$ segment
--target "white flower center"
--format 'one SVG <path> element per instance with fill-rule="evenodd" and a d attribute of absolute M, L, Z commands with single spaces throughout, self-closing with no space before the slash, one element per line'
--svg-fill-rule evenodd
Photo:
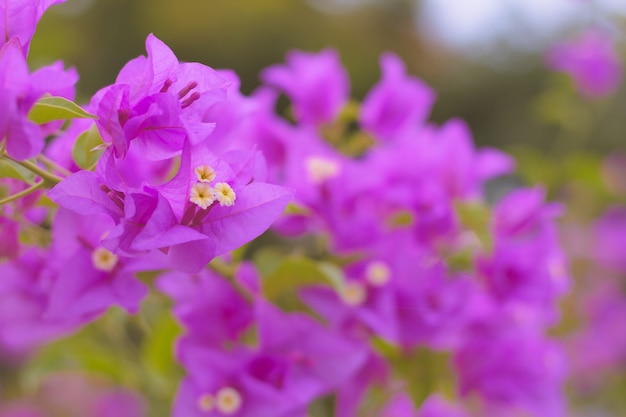
<path fill-rule="evenodd" d="M 97 247 L 92 253 L 92 261 L 95 268 L 102 271 L 110 272 L 114 269 L 118 262 L 118 256 L 114 254 L 108 250 L 102 247 Z"/>
<path fill-rule="evenodd" d="M 241 408 L 242 402 L 242 398 L 240 393 L 235 389 L 231 387 L 224 387 L 219 390 L 216 395 L 216 406 L 219 411 L 224 414 L 230 415 L 235 413 Z"/>
<path fill-rule="evenodd" d="M 190 194 L 190 201 L 203 209 L 208 208 L 216 199 L 216 194 L 214 190 L 205 182 L 198 182 L 192 186 Z"/>
<path fill-rule="evenodd" d="M 362 304 L 365 300 L 367 295 L 366 288 L 362 284 L 355 282 L 346 282 L 340 290 L 340 295 L 343 301 L 347 304 L 351 306 L 357 306 Z"/>
<path fill-rule="evenodd" d="M 371 284 L 378 287 L 383 286 L 388 282 L 391 277 L 391 271 L 387 264 L 383 262 L 379 261 L 374 261 L 369 263 L 366 269 L 365 274 L 367 281 Z"/>
<path fill-rule="evenodd" d="M 215 197 L 219 202 L 221 206 L 233 206 L 236 199 L 236 195 L 234 191 L 229 184 L 222 182 L 215 184 L 214 189 Z"/>
<path fill-rule="evenodd" d="M 211 394 L 207 393 L 205 393 L 198 398 L 197 403 L 198 408 L 202 411 L 207 413 L 212 411 L 215 407 L 215 403 L 216 403 L 215 397 Z"/>
<path fill-rule="evenodd" d="M 340 166 L 337 162 L 321 157 L 309 157 L 306 161 L 306 167 L 308 174 L 309 180 L 315 184 L 319 184 L 338 175 L 340 171 Z"/>
<path fill-rule="evenodd" d="M 216 174 L 215 170 L 211 167 L 207 165 L 202 165 L 195 167 L 194 171 L 199 182 L 203 182 L 208 183 L 212 182 L 216 178 Z"/>

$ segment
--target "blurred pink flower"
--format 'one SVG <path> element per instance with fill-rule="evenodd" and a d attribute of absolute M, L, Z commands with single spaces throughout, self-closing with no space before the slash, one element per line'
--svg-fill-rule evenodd
<path fill-rule="evenodd" d="M 583 95 L 589 98 L 598 98 L 606 96 L 614 92 L 620 84 L 622 76 L 622 65 L 621 60 L 610 37 L 596 30 L 589 30 L 578 38 L 572 41 L 555 45 L 547 54 L 546 59 L 548 66 L 554 70 L 568 73 L 572 77 L 578 91 Z"/>

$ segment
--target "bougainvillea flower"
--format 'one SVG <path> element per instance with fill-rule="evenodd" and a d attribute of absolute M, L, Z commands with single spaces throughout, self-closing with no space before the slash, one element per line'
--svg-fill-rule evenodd
<path fill-rule="evenodd" d="M 273 65 L 262 72 L 261 77 L 265 83 L 276 87 L 285 93 L 291 100 L 294 107 L 295 119 L 304 124 L 321 124 L 334 120 L 348 99 L 349 91 L 349 83 L 347 73 L 341 64 L 337 51 L 326 49 L 318 53 L 308 53 L 300 51 L 292 51 L 287 54 L 286 64 Z"/>
<path fill-rule="evenodd" d="M 39 345 L 68 333 L 76 328 L 81 323 L 74 320 L 44 320 L 43 316 L 48 305 L 50 282 L 54 275 L 47 266 L 48 258 L 43 251 L 31 249 L 26 251 L 13 261 L 0 264 L 0 274 L 3 278 L 0 284 L 0 350 L 9 357 L 26 354 Z"/>
<path fill-rule="evenodd" d="M 141 302 L 148 292 L 147 286 L 136 278 L 136 272 L 162 269 L 166 267 L 165 256 L 158 251 L 141 257 L 130 258 L 116 255 L 100 245 L 103 234 L 112 227 L 113 220 L 103 215 L 81 215 L 66 209 L 60 208 L 53 221 L 53 242 L 51 247 L 50 266 L 60 272 L 51 285 L 46 318 L 57 318 L 90 319 L 100 314 L 113 305 L 117 305 L 132 313 L 136 313 Z"/>
<path fill-rule="evenodd" d="M 626 359 L 626 329 L 621 323 L 626 314 L 626 300 L 618 282 L 608 282 L 604 276 L 590 276 L 593 280 L 593 287 L 585 291 L 579 314 L 584 323 L 584 328 L 576 332 L 569 341 L 571 356 L 571 365 L 574 375 L 574 383 L 585 388 L 596 388 L 602 385 L 610 374 L 622 372 L 623 364 Z M 598 283 L 598 278 L 602 278 L 604 282 Z"/>
<path fill-rule="evenodd" d="M 138 190 L 131 189 L 119 190 L 119 174 L 114 165 L 107 165 L 97 173 L 79 172 L 67 178 L 49 192 L 49 196 L 60 205 L 81 213 L 106 213 L 113 219 L 115 224 L 101 244 L 116 254 L 137 255 L 156 249 L 165 250 L 173 268 L 186 272 L 197 272 L 216 256 L 237 248 L 263 233 L 281 213 L 291 198 L 292 192 L 285 188 L 261 182 L 262 178 L 255 177 L 261 172 L 255 167 L 259 161 L 255 153 L 229 153 L 222 159 L 215 157 L 203 146 L 196 147 L 193 151 L 187 146 L 178 173 L 170 182 L 156 188 L 146 186 Z M 104 179 L 112 177 L 118 178 L 110 183 Z"/>
<path fill-rule="evenodd" d="M 626 210 L 622 207 L 614 206 L 607 209 L 599 219 L 595 223 L 593 227 L 593 242 L 592 253 L 593 259 L 605 268 L 618 271 L 626 271 L 626 259 L 624 255 L 626 227 Z"/>
<path fill-rule="evenodd" d="M 174 403 L 172 416 L 177 417 L 220 417 L 227 415 L 238 417 L 295 417 L 305 414 L 307 404 L 298 403 L 291 398 L 289 387 L 277 385 L 276 381 L 284 371 L 283 362 L 266 357 L 264 363 L 259 362 L 264 359 L 250 351 L 239 348 L 226 352 L 200 348 L 195 345 L 179 344 L 178 356 L 184 366 L 190 373 L 181 383 Z"/>
<path fill-rule="evenodd" d="M 365 364 L 368 357 L 368 350 L 361 344 L 347 339 L 340 333 L 326 328 L 307 315 L 299 313 L 285 314 L 267 302 L 258 299 L 256 304 L 260 349 L 267 354 L 280 356 L 289 360 L 289 367 L 281 384 L 294 391 L 289 395 L 293 398 L 298 398 L 305 404 L 316 398 L 342 386 L 354 376 Z"/>
<path fill-rule="evenodd" d="M 166 159 L 181 153 L 185 141 L 189 140 L 193 145 L 206 140 L 216 123 L 203 121 L 204 115 L 210 106 L 226 98 L 226 92 L 231 80 L 209 67 L 196 63 L 179 63 L 172 51 L 161 41 L 153 35 L 149 35 L 146 41 L 147 56 L 141 56 L 131 61 L 120 71 L 115 84 L 102 89 L 95 94 L 91 102 L 91 109 L 98 117 L 97 124 L 103 140 L 113 146 L 116 158 L 123 158 L 133 140 L 147 159 L 154 160 Z"/>
<path fill-rule="evenodd" d="M 199 341 L 204 346 L 222 347 L 226 344 L 236 342 L 243 332 L 252 325 L 253 317 L 253 310 L 247 301 L 229 284 L 220 276 L 207 270 L 194 275 L 186 274 L 172 271 L 162 274 L 157 281 L 158 288 L 170 296 L 175 301 L 174 314 L 181 323 L 186 327 L 189 336 Z M 212 323 L 207 325 L 207 317 L 212 317 Z"/>
<path fill-rule="evenodd" d="M 550 224 L 553 219 L 562 213 L 562 206 L 555 203 L 545 203 L 545 190 L 538 187 L 536 188 L 521 189 L 511 192 L 499 201 L 494 209 L 493 227 L 496 235 L 501 238 L 527 238 L 534 235 L 539 235 L 551 228 Z"/>
<path fill-rule="evenodd" d="M 0 41 L 0 46 L 4 45 L 14 38 L 18 40 L 23 49 L 24 57 L 28 52 L 30 42 L 35 32 L 36 25 L 46 10 L 52 5 L 64 2 L 66 0 L 2 0 L 0 3 L 0 13 L 3 17 L 0 21 L 0 32 L 4 34 Z"/>
<path fill-rule="evenodd" d="M 39 70 L 31 75 L 21 50 L 21 46 L 17 38 L 13 38 L 0 49 L 0 104 L 3 110 L 0 115 L 0 135 L 5 141 L 6 151 L 11 157 L 22 160 L 36 155 L 44 148 L 44 136 L 39 126 L 28 120 L 28 113 L 37 100 L 46 93 L 57 94 L 63 94 L 73 96 L 73 85 L 77 78 L 76 72 L 72 70 L 66 72 L 57 64 Z M 46 79 L 55 80 L 50 83 L 45 83 Z"/>
<path fill-rule="evenodd" d="M 554 342 L 529 334 L 509 332 L 506 334 L 486 336 L 476 332 L 455 354 L 454 363 L 459 379 L 460 392 L 463 396 L 475 391 L 482 399 L 486 408 L 499 416 L 502 409 L 523 410 L 532 416 L 543 417 L 562 416 L 564 411 L 564 401 L 562 393 L 562 385 L 565 375 L 565 364 L 562 352 Z"/>
<path fill-rule="evenodd" d="M 363 101 L 359 117 L 359 124 L 366 131 L 381 139 L 392 139 L 408 128 L 413 128 L 424 122 L 428 116 L 435 99 L 435 94 L 431 88 L 418 79 L 407 75 L 405 66 L 399 57 L 390 53 L 381 55 L 380 62 L 382 74 L 381 79 L 378 84 L 373 87 Z"/>
<path fill-rule="evenodd" d="M 623 69 L 621 60 L 612 40 L 605 34 L 596 30 L 590 30 L 583 34 L 579 38 L 569 42 L 557 45 L 548 52 L 547 61 L 550 68 L 568 73 L 572 78 L 579 92 L 586 97 L 595 98 L 607 96 L 616 90 L 621 82 Z"/>

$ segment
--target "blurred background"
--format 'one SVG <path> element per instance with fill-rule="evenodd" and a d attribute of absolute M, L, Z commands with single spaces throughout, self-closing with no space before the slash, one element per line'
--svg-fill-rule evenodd
<path fill-rule="evenodd" d="M 337 48 L 351 76 L 353 97 L 360 99 L 379 77 L 378 58 L 382 51 L 394 51 L 404 59 L 411 73 L 422 78 L 439 93 L 431 121 L 441 122 L 451 117 L 461 117 L 469 122 L 478 144 L 511 148 L 520 145 L 529 146 L 559 155 L 570 151 L 603 152 L 623 146 L 622 133 L 625 121 L 620 115 L 626 99 L 620 92 L 592 106 L 575 99 L 565 77 L 551 74 L 544 63 L 544 53 L 551 44 L 572 36 L 588 27 L 599 28 L 619 41 L 623 36 L 621 29 L 626 18 L 626 2 L 619 0 L 240 0 L 70 0 L 50 9 L 43 19 L 33 41 L 30 58 L 32 66 L 37 67 L 60 57 L 70 66 L 75 66 L 80 73 L 79 96 L 86 100 L 99 88 L 113 82 L 121 66 L 130 59 L 145 53 L 145 37 L 152 32 L 171 47 L 181 60 L 201 62 L 212 67 L 234 69 L 241 78 L 244 92 L 251 92 L 258 84 L 258 72 L 268 65 L 283 61 L 286 52 L 291 49 L 314 51 L 327 47 Z"/>

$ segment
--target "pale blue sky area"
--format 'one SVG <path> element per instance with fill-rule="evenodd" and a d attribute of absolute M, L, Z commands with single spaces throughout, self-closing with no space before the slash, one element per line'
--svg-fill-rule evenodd
<path fill-rule="evenodd" d="M 531 49 L 556 36 L 576 26 L 598 26 L 610 31 L 615 30 L 609 16 L 617 14 L 626 14 L 626 0 L 424 0 L 418 24 L 424 34 L 454 46 L 462 48 L 493 43 L 505 42 L 509 45 L 526 49 Z"/>

